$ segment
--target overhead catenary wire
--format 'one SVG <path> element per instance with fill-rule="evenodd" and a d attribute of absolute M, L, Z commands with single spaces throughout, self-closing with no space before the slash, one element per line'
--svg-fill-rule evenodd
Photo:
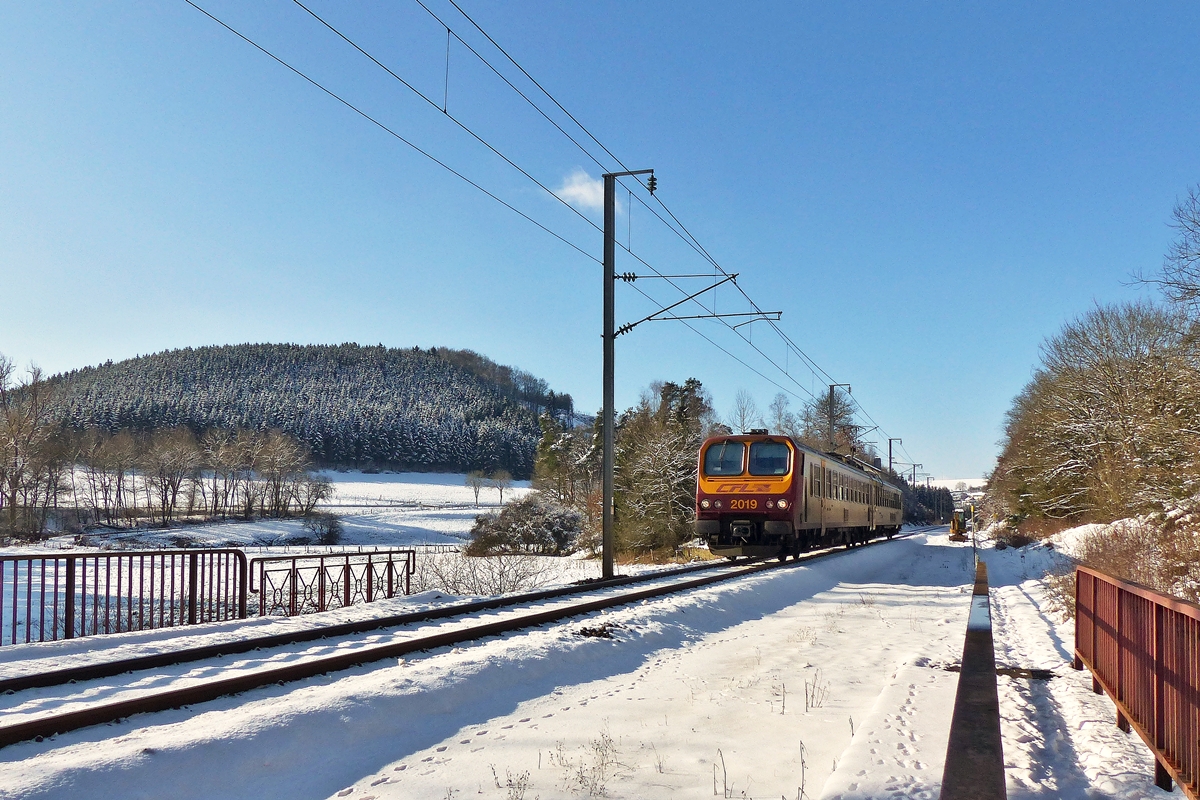
<path fill-rule="evenodd" d="M 313 86 L 426 158 L 520 216 L 592 261 L 599 263 L 603 263 L 590 253 L 541 223 L 466 176 L 339 95 L 302 71 L 240 32 L 191 0 L 182 0 L 187 4 Z"/>
<path fill-rule="evenodd" d="M 594 228 L 603 231 L 597 224 L 511 159 L 444 108 L 441 108 L 442 114 L 465 132 L 540 188 L 546 193 Z M 435 108 L 439 108 L 436 102 L 389 68 L 327 21 L 298 0 L 291 1 L 344 41 L 419 97 Z"/>

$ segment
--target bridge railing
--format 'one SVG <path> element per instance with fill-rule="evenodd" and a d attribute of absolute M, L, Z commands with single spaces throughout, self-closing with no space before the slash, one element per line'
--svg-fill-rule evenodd
<path fill-rule="evenodd" d="M 257 594 L 258 614 L 293 616 L 324 611 L 409 594 L 416 563 L 416 552 L 412 549 L 392 549 L 360 553 L 338 553 L 310 555 L 255 557 L 250 562 L 251 592 Z"/>
<path fill-rule="evenodd" d="M 246 616 L 247 558 L 237 549 L 88 551 L 0 556 L 0 645 L 36 642 L 242 618 Z"/>
<path fill-rule="evenodd" d="M 1173 779 L 1192 800 L 1197 800 L 1200 774 L 1200 606 L 1079 565 L 1076 572 L 1074 667 L 1090 669 L 1095 693 L 1105 692 L 1117 706 L 1117 724 L 1124 730 L 1134 729 L 1156 755 L 1155 785 L 1169 791 Z"/>

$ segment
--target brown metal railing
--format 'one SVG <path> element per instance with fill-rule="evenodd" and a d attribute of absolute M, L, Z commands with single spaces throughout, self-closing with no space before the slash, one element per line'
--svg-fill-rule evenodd
<path fill-rule="evenodd" d="M 293 616 L 324 611 L 409 594 L 416 555 L 413 549 L 395 549 L 361 553 L 258 557 L 250 561 L 251 592 L 258 595 L 258 612 L 260 616 L 278 614 Z M 253 585 L 257 574 L 257 588 Z"/>
<path fill-rule="evenodd" d="M 234 549 L 208 549 L 200 550 L 102 551 L 0 556 L 0 645 L 26 643 L 242 618 L 246 616 L 247 559 L 241 551 Z"/>
<path fill-rule="evenodd" d="M 1155 783 L 1169 792 L 1173 779 L 1191 800 L 1197 800 L 1200 775 L 1200 606 L 1079 565 L 1076 572 L 1075 669 L 1087 666 L 1093 677 L 1093 691 L 1107 693 L 1117 706 L 1117 724 L 1124 730 L 1134 729 L 1156 755 Z"/>

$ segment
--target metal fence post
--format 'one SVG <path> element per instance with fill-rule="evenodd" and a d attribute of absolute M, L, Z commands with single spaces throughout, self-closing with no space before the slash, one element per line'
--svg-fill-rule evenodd
<path fill-rule="evenodd" d="M 64 632 L 64 638 L 74 638 L 75 607 L 75 590 L 76 562 L 74 556 L 66 556 L 66 586 Z"/>
<path fill-rule="evenodd" d="M 1153 709 L 1152 732 L 1155 748 L 1155 785 L 1168 792 L 1172 790 L 1172 781 L 1169 773 L 1165 768 L 1159 755 L 1165 746 L 1165 716 L 1163 684 L 1163 647 L 1162 638 L 1164 631 L 1161 616 L 1166 613 L 1166 609 L 1156 604 L 1154 608 L 1153 637 Z"/>
<path fill-rule="evenodd" d="M 198 561 L 198 554 L 192 552 L 189 556 L 188 603 L 188 624 L 196 624 L 197 618 L 197 603 Z"/>
<path fill-rule="evenodd" d="M 373 601 L 374 579 L 374 573 L 372 563 L 372 555 L 367 553 L 367 560 L 365 570 L 365 575 L 367 584 L 366 589 L 366 600 L 368 603 Z"/>
<path fill-rule="evenodd" d="M 239 606 L 238 613 L 240 619 L 245 619 L 248 614 L 248 583 L 249 575 L 248 562 L 245 553 L 239 550 L 236 554 L 238 563 L 239 589 Z"/>

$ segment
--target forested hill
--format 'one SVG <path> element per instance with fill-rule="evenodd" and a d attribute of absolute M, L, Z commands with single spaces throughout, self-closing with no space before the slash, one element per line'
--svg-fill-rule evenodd
<path fill-rule="evenodd" d="M 368 466 L 424 470 L 508 469 L 518 478 L 530 474 L 539 433 L 536 416 L 541 411 L 571 412 L 571 396 L 548 391 L 545 382 L 469 351 L 400 349 L 349 344 L 325 346 L 249 344 L 174 350 L 65 373 L 54 378 L 61 417 L 70 427 L 144 431 L 185 425 L 197 433 L 212 428 L 281 429 L 307 444 L 316 460 L 324 465 Z"/>

